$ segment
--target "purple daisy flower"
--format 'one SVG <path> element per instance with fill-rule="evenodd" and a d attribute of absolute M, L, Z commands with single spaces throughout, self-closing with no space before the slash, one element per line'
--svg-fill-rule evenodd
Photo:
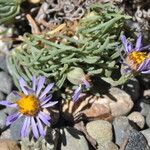
<path fill-rule="evenodd" d="M 54 102 L 51 101 L 52 95 L 47 93 L 53 88 L 54 84 L 55 83 L 52 83 L 48 84 L 46 88 L 42 91 L 43 86 L 44 88 L 45 79 L 47 79 L 43 76 L 40 76 L 37 80 L 35 76 L 33 76 L 32 79 L 32 88 L 28 88 L 27 84 L 22 77 L 21 79 L 20 77 L 19 82 L 20 86 L 23 92 L 22 94 L 15 92 L 20 98 L 14 103 L 11 103 L 7 101 L 0 101 L 0 104 L 8 107 L 12 107 L 17 109 L 18 111 L 14 113 L 9 115 L 6 120 L 6 124 L 7 126 L 11 124 L 17 119 L 23 116 L 25 116 L 24 122 L 21 131 L 21 137 L 25 137 L 28 135 L 30 127 L 31 126 L 32 131 L 35 138 L 38 139 L 41 135 L 43 138 L 46 134 L 43 125 L 49 126 L 50 125 L 50 121 L 51 119 L 49 115 L 44 112 L 43 111 L 44 108 L 47 108 L 53 106 L 58 103 L 56 101 Z"/>
<path fill-rule="evenodd" d="M 150 72 L 150 53 L 143 51 L 144 50 L 149 48 L 150 46 L 150 45 L 143 47 L 142 46 L 142 42 L 141 44 L 142 38 L 141 34 L 140 34 L 137 39 L 135 47 L 133 47 L 131 43 L 128 43 L 125 36 L 123 35 L 121 36 L 121 40 L 124 48 L 125 54 L 125 59 L 121 54 L 121 56 L 123 60 L 123 64 L 127 66 L 128 66 L 127 71 L 130 70 L 134 71 L 135 72 L 139 72 L 145 74 L 149 74 Z"/>
<path fill-rule="evenodd" d="M 80 95 L 82 91 L 82 88 L 86 88 L 86 89 L 90 88 L 90 84 L 86 79 L 82 79 L 82 84 L 79 84 L 77 88 L 74 92 L 72 98 L 74 102 L 78 101 Z"/>

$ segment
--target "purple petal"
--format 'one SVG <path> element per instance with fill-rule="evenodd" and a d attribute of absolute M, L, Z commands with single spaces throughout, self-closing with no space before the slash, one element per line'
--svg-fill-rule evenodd
<path fill-rule="evenodd" d="M 11 103 L 7 101 L 0 101 L 0 104 L 8 107 L 13 107 L 13 108 L 17 107 L 17 104 L 15 103 Z"/>
<path fill-rule="evenodd" d="M 12 91 L 13 94 L 19 98 L 21 98 L 20 94 L 16 91 Z"/>
<path fill-rule="evenodd" d="M 149 69 L 150 59 L 145 59 L 147 60 L 143 61 L 143 64 L 142 62 L 137 71 L 141 71 L 148 70 Z"/>
<path fill-rule="evenodd" d="M 124 49 L 125 53 L 129 53 L 127 45 L 127 41 L 125 36 L 123 35 L 122 34 L 121 39 Z"/>
<path fill-rule="evenodd" d="M 37 87 L 36 96 L 38 97 L 40 93 L 42 88 L 43 88 L 45 81 L 45 77 L 44 76 L 40 76 Z"/>
<path fill-rule="evenodd" d="M 78 100 L 81 93 L 81 86 L 79 86 L 74 92 L 73 96 L 72 97 L 73 101 L 76 102 Z"/>
<path fill-rule="evenodd" d="M 40 114 L 46 118 L 48 120 L 50 120 L 51 119 L 49 115 L 41 111 L 40 110 Z"/>
<path fill-rule="evenodd" d="M 41 107 L 43 108 L 51 107 L 57 104 L 59 102 L 57 101 L 53 102 L 50 102 L 46 104 L 45 104 Z"/>
<path fill-rule="evenodd" d="M 42 122 L 48 126 L 50 125 L 50 123 L 47 119 L 47 115 L 46 117 L 44 113 L 44 115 L 41 113 L 39 113 L 38 116 L 41 120 Z"/>
<path fill-rule="evenodd" d="M 25 86 L 24 87 L 28 93 L 29 94 L 31 94 L 35 92 L 31 89 Z"/>
<path fill-rule="evenodd" d="M 32 90 L 35 91 L 36 91 L 36 82 L 37 80 L 35 76 L 33 76 L 32 79 Z"/>
<path fill-rule="evenodd" d="M 52 88 L 54 85 L 54 83 L 52 83 L 48 85 L 42 93 L 39 98 L 40 99 L 46 95 Z"/>
<path fill-rule="evenodd" d="M 129 44 L 128 45 L 128 51 L 131 52 L 133 51 L 133 48 L 131 43 Z"/>
<path fill-rule="evenodd" d="M 6 122 L 6 126 L 9 126 L 11 124 L 17 119 L 21 116 L 23 116 L 18 112 L 16 113 L 11 114 L 7 117 Z"/>
<path fill-rule="evenodd" d="M 21 136 L 22 138 L 27 136 L 28 135 L 29 127 L 31 122 L 31 118 L 30 117 L 26 117 L 24 121 L 23 126 L 21 130 Z"/>
<path fill-rule="evenodd" d="M 37 125 L 41 136 L 44 137 L 45 137 L 46 133 L 44 130 L 43 126 L 39 118 L 37 116 Z"/>
<path fill-rule="evenodd" d="M 85 80 L 82 80 L 84 84 L 86 87 L 86 88 L 90 88 L 90 83 L 88 81 L 84 79 Z"/>
<path fill-rule="evenodd" d="M 52 96 L 51 93 L 50 95 L 44 98 L 41 104 L 41 106 L 45 104 L 46 103 L 51 100 Z"/>
<path fill-rule="evenodd" d="M 150 70 L 146 70 L 148 71 L 143 71 L 140 73 L 146 74 L 150 74 Z"/>
<path fill-rule="evenodd" d="M 20 86 L 25 95 L 28 95 L 28 91 L 23 87 L 27 86 L 27 85 L 24 79 L 22 78 L 20 78 L 19 81 Z"/>
<path fill-rule="evenodd" d="M 39 133 L 37 127 L 37 126 L 33 117 L 31 117 L 31 125 L 33 133 L 35 138 L 38 139 L 39 137 Z"/>
<path fill-rule="evenodd" d="M 141 40 L 142 42 L 142 35 L 140 34 L 137 39 L 135 49 L 136 51 L 140 50 L 140 49 L 142 45 Z"/>

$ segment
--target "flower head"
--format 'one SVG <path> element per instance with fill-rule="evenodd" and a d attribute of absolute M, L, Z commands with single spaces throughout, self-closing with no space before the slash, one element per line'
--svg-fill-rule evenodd
<path fill-rule="evenodd" d="M 82 79 L 80 80 L 82 80 L 82 84 L 79 84 L 75 91 L 74 92 L 72 98 L 74 102 L 78 101 L 80 95 L 84 87 L 85 88 L 87 89 L 90 88 L 90 83 L 84 78 Z"/>
<path fill-rule="evenodd" d="M 54 85 L 55 84 L 51 83 L 42 91 L 42 89 L 44 86 L 45 81 L 45 77 L 44 76 L 40 76 L 37 80 L 35 76 L 33 76 L 32 79 L 32 88 L 29 88 L 23 78 L 20 78 L 19 81 L 20 86 L 23 92 L 24 93 L 20 93 L 14 92 L 20 97 L 15 103 L 11 103 L 6 101 L 0 101 L 0 104 L 9 107 L 13 107 L 17 109 L 17 112 L 14 113 L 9 115 L 6 120 L 6 124 L 7 126 L 11 124 L 17 119 L 23 116 L 25 117 L 22 129 L 21 130 L 21 137 L 24 137 L 28 135 L 30 125 L 35 138 L 39 138 L 39 136 L 43 136 L 44 138 L 45 134 L 46 134 L 43 126 L 44 124 L 48 126 L 50 125 L 50 121 L 51 119 L 49 115 L 43 112 L 43 109 L 46 108 L 53 106 L 57 103 L 56 101 L 54 102 L 50 101 L 52 97 L 52 95 L 51 94 L 47 95 Z"/>
<path fill-rule="evenodd" d="M 121 39 L 124 49 L 125 53 L 125 57 L 124 59 L 122 55 L 123 63 L 124 64 L 128 66 L 127 70 L 131 70 L 135 72 L 139 72 L 147 74 L 150 73 L 150 53 L 143 51 L 144 50 L 150 47 L 150 45 L 146 46 L 147 47 L 142 47 L 142 42 L 141 44 L 142 38 L 142 36 L 140 35 L 138 36 L 135 47 L 133 48 L 132 44 L 131 43 L 127 43 L 126 37 L 123 35 L 122 34 Z"/>

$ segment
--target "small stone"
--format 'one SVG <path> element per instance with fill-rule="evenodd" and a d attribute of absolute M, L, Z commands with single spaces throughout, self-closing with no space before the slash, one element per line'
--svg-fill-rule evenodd
<path fill-rule="evenodd" d="M 147 116 L 146 117 L 146 122 L 149 127 L 150 127 L 150 109 L 149 112 Z"/>
<path fill-rule="evenodd" d="M 141 132 L 145 137 L 147 141 L 149 146 L 150 146 L 150 128 L 147 128 L 149 129 L 143 130 Z"/>
<path fill-rule="evenodd" d="M 123 85 L 123 90 L 128 93 L 131 97 L 133 101 L 135 101 L 139 98 L 140 94 L 140 88 L 139 81 L 135 78 L 130 79 L 127 83 L 128 84 Z"/>
<path fill-rule="evenodd" d="M 0 129 L 4 129 L 2 128 L 6 127 L 6 121 L 7 115 L 2 111 L 0 111 Z"/>
<path fill-rule="evenodd" d="M 96 102 L 94 102 L 90 108 L 88 108 L 84 111 L 82 112 L 87 116 L 85 117 L 92 118 L 101 118 L 102 116 L 102 118 L 106 116 L 109 116 L 110 112 L 110 108 L 103 104 L 100 104 Z"/>
<path fill-rule="evenodd" d="M 13 83 L 12 80 L 12 79 L 9 74 L 8 76 L 8 73 L 4 72 L 0 72 L 0 82 L 1 80 L 0 85 L 0 91 L 4 92 L 5 94 L 9 94 L 11 92 Z"/>
<path fill-rule="evenodd" d="M 8 72 L 7 66 L 6 63 L 6 55 L 4 53 L 0 53 L 0 69 L 1 69 L 6 72 Z"/>
<path fill-rule="evenodd" d="M 150 108 L 150 104 L 144 102 L 140 102 L 141 111 L 140 112 L 143 116 L 147 116 L 149 112 Z"/>
<path fill-rule="evenodd" d="M 98 146 L 98 150 L 119 150 L 117 146 L 117 145 L 112 142 L 107 142 L 103 143 L 103 144 Z"/>
<path fill-rule="evenodd" d="M 3 131 L 0 137 L 0 139 L 10 139 L 11 141 L 11 133 L 10 129 L 6 129 L 8 130 Z"/>
<path fill-rule="evenodd" d="M 132 100 L 131 99 L 131 98 L 127 93 L 122 90 L 121 90 L 118 88 L 111 88 L 110 91 L 109 97 L 112 97 L 112 99 L 109 105 L 110 107 L 112 116 L 114 116 L 114 117 L 128 114 L 132 108 L 134 104 Z"/>
<path fill-rule="evenodd" d="M 0 140 L 0 150 L 21 150 L 17 142 L 10 140 Z"/>
<path fill-rule="evenodd" d="M 125 148 L 125 150 L 150 150 L 150 147 L 149 147 L 145 138 L 143 134 L 135 130 L 132 130 L 130 133 L 127 144 Z"/>
<path fill-rule="evenodd" d="M 137 112 L 132 112 L 129 116 L 128 114 L 128 119 L 132 121 L 138 125 L 141 129 L 143 128 L 145 124 L 145 120 L 143 116 L 142 117 L 141 113 Z"/>
<path fill-rule="evenodd" d="M 112 135 L 113 137 L 112 132 L 112 126 L 109 122 L 102 120 L 95 120 L 97 121 L 92 121 L 87 124 L 86 127 L 89 134 L 89 135 L 95 139 L 99 145 L 103 145 L 103 143 L 108 142 L 110 142 L 112 139 Z"/>
<path fill-rule="evenodd" d="M 75 129 L 70 127 L 66 127 L 68 128 L 63 128 L 60 130 L 61 136 L 61 150 L 89 150 L 88 144 L 85 138 L 82 134 L 82 133 Z"/>
<path fill-rule="evenodd" d="M 129 121 L 127 117 L 119 116 L 120 117 L 116 117 L 113 122 L 114 129 L 115 135 L 114 134 L 115 138 L 115 143 L 120 146 L 122 146 L 122 145 L 126 139 L 129 135 L 130 131 L 134 128 L 129 124 Z"/>

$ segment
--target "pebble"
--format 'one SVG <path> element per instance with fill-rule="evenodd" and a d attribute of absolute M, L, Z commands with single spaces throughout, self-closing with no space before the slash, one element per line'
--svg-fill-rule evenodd
<path fill-rule="evenodd" d="M 132 130 L 130 133 L 127 144 L 125 147 L 125 150 L 150 150 L 150 146 L 149 148 L 147 141 L 142 133 L 139 132 L 135 130 Z"/>
<path fill-rule="evenodd" d="M 116 117 L 113 122 L 114 132 L 115 139 L 115 143 L 120 146 L 122 146 L 122 145 L 126 139 L 129 135 L 130 131 L 134 128 L 129 124 L 129 121 L 127 117 L 123 116 L 118 116 L 120 117 Z"/>
<path fill-rule="evenodd" d="M 141 129 L 143 129 L 145 124 L 145 118 L 140 114 L 142 113 L 136 112 L 132 112 L 129 116 L 128 114 L 128 119 L 132 121 L 138 125 Z"/>
<path fill-rule="evenodd" d="M 2 132 L 0 138 L 1 139 L 8 139 L 12 140 L 11 137 L 11 132 L 9 128 L 8 129 Z"/>
<path fill-rule="evenodd" d="M 113 136 L 112 131 L 112 126 L 108 121 L 100 120 L 95 120 L 97 121 L 92 121 L 87 124 L 86 127 L 88 132 L 91 137 L 92 137 L 97 141 L 98 145 L 103 145 L 105 143 L 112 141 Z"/>
<path fill-rule="evenodd" d="M 144 102 L 140 102 L 141 111 L 140 112 L 142 115 L 146 117 L 148 115 L 150 108 L 150 104 Z"/>
<path fill-rule="evenodd" d="M 89 150 L 88 144 L 85 138 L 82 134 L 82 133 L 75 129 L 70 127 L 66 127 L 68 128 L 63 128 L 60 130 L 61 136 L 61 150 Z"/>
<path fill-rule="evenodd" d="M 141 132 L 145 137 L 147 141 L 149 146 L 150 146 L 150 128 L 147 128 L 149 129 L 143 130 Z"/>
<path fill-rule="evenodd" d="M 150 126 L 150 109 L 146 117 L 146 123 L 148 126 L 149 128 Z"/>
<path fill-rule="evenodd" d="M 130 95 L 133 101 L 139 100 L 138 99 L 140 95 L 140 86 L 139 82 L 136 78 L 133 78 L 129 79 L 130 80 L 126 83 L 128 84 L 123 85 L 122 89 Z"/>
<path fill-rule="evenodd" d="M 133 107 L 134 104 L 130 96 L 124 91 L 118 88 L 111 88 L 110 91 L 109 97 L 112 99 L 109 105 L 110 107 L 112 116 L 117 117 L 115 116 L 120 116 L 128 114 Z"/>
<path fill-rule="evenodd" d="M 21 150 L 21 149 L 18 144 L 17 142 L 10 140 L 0 140 L 0 150 Z"/>
<path fill-rule="evenodd" d="M 7 66 L 6 63 L 6 55 L 4 53 L 0 53 L 0 69 L 1 69 L 6 72 L 8 72 Z"/>
<path fill-rule="evenodd" d="M 11 78 L 9 74 L 8 76 L 8 73 L 2 71 L 1 73 L 0 71 L 0 81 L 3 81 L 1 82 L 0 83 L 0 91 L 4 92 L 2 93 L 9 94 L 11 92 L 13 84 L 12 78 Z"/>
<path fill-rule="evenodd" d="M 4 129 L 2 128 L 6 127 L 6 121 L 7 115 L 2 111 L 4 110 L 0 111 L 0 129 Z"/>

